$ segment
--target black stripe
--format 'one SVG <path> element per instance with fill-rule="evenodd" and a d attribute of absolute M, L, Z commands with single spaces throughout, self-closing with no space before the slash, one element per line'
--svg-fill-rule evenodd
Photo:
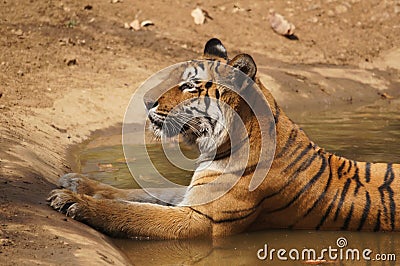
<path fill-rule="evenodd" d="M 365 166 L 365 179 L 368 184 L 370 181 L 370 177 L 371 173 L 370 170 L 371 172 L 370 166 L 371 168 L 371 163 L 367 162 Z"/>
<path fill-rule="evenodd" d="M 322 192 L 318 198 L 314 203 L 311 208 L 308 209 L 304 215 L 303 218 L 307 216 L 318 204 L 325 196 L 328 189 L 329 189 L 332 178 L 331 160 L 332 155 L 330 155 L 328 159 L 329 174 L 328 180 L 325 187 L 323 192 Z"/>
<path fill-rule="evenodd" d="M 252 215 L 254 212 L 254 211 L 249 213 L 249 214 L 243 216 L 232 218 L 227 219 L 215 220 L 211 217 L 210 216 L 199 211 L 191 207 L 189 207 L 191 210 L 205 217 L 214 223 L 218 224 L 221 223 L 228 223 L 237 221 L 245 219 Z"/>
<path fill-rule="evenodd" d="M 266 212 L 268 213 L 271 213 L 283 210 L 287 208 L 293 204 L 298 198 L 314 184 L 322 175 L 326 169 L 327 163 L 325 158 L 323 156 L 321 166 L 319 170 L 309 182 L 296 194 L 294 198 L 285 205 L 277 209 L 270 211 Z"/>
<path fill-rule="evenodd" d="M 198 97 L 198 104 L 200 102 L 201 92 L 202 94 L 202 89 L 200 87 L 196 87 L 198 92 L 197 99 Z"/>
<path fill-rule="evenodd" d="M 280 113 L 280 109 L 276 101 L 277 100 L 274 100 L 275 114 L 274 116 L 275 124 L 278 124 L 279 120 Z"/>
<path fill-rule="evenodd" d="M 243 212 L 254 211 L 255 209 L 255 207 L 253 207 L 251 208 L 242 209 L 238 210 L 227 210 L 221 212 L 223 213 L 234 213 Z"/>
<path fill-rule="evenodd" d="M 217 100 L 220 98 L 220 94 L 218 89 L 216 89 L 215 92 L 215 96 Z"/>
<path fill-rule="evenodd" d="M 343 161 L 339 168 L 338 169 L 338 178 L 340 179 L 342 176 L 342 172 L 345 165 L 346 161 Z"/>
<path fill-rule="evenodd" d="M 335 202 L 337 198 L 339 191 L 338 189 L 333 199 L 327 209 L 321 220 L 317 226 L 316 225 L 316 230 L 319 230 L 322 225 L 323 225 L 330 213 L 333 208 Z"/>
<path fill-rule="evenodd" d="M 341 195 L 337 209 L 335 213 L 334 221 L 338 220 L 337 219 L 342 206 L 347 193 L 351 182 L 351 179 L 348 178 L 346 182 L 342 191 Z"/>
<path fill-rule="evenodd" d="M 199 113 L 200 114 L 205 115 L 203 116 L 207 116 L 209 115 L 205 112 L 197 108 L 197 107 L 192 106 L 191 105 L 190 110 L 193 110 Z"/>
<path fill-rule="evenodd" d="M 296 159 L 291 162 L 282 172 L 284 173 L 286 172 L 301 160 L 312 148 L 312 144 L 310 143 L 307 147 L 303 149 L 303 150 L 296 158 Z"/>
<path fill-rule="evenodd" d="M 198 65 L 204 72 L 205 68 L 204 63 L 205 62 L 201 61 L 199 63 L 198 61 Z"/>
<path fill-rule="evenodd" d="M 279 194 L 283 191 L 287 189 L 287 186 L 293 182 L 293 180 L 299 176 L 299 174 L 305 170 L 310 167 L 311 163 L 314 161 L 318 154 L 316 152 L 311 158 L 307 160 L 307 162 L 301 165 L 297 168 L 289 178 L 285 184 L 277 191 L 264 197 L 263 200 L 267 199 Z"/>
<path fill-rule="evenodd" d="M 359 179 L 359 169 L 357 165 L 357 162 L 355 162 L 354 165 L 356 168 L 355 172 L 352 178 L 353 181 L 354 179 L 356 183 L 356 187 L 354 191 L 354 195 L 355 197 L 358 193 L 360 187 L 363 186 L 364 186 Z"/>
<path fill-rule="evenodd" d="M 369 193 L 370 192 L 366 191 L 366 201 L 362 216 L 360 222 L 360 223 L 357 229 L 359 232 L 362 229 L 365 222 L 368 216 L 370 210 L 370 206 L 371 202 Z"/>
<path fill-rule="evenodd" d="M 387 190 L 389 194 L 389 198 L 390 204 L 389 202 L 390 208 L 390 218 L 391 230 L 394 230 L 395 228 L 395 221 L 396 207 L 394 199 L 394 193 L 390 185 L 393 182 L 394 178 L 394 173 L 392 167 L 392 163 L 388 164 L 388 175 L 390 175 L 390 177 L 387 184 L 388 184 L 387 189 Z"/>
<path fill-rule="evenodd" d="M 211 101 L 208 94 L 208 89 L 204 98 L 203 96 L 204 100 L 204 101 L 206 108 L 206 110 L 205 110 L 208 115 L 208 110 L 210 106 L 211 102 Z"/>
<path fill-rule="evenodd" d="M 289 136 L 284 146 L 281 150 L 276 156 L 276 158 L 280 158 L 281 157 L 285 154 L 287 150 L 292 144 L 295 140 L 297 136 L 298 132 L 298 129 L 294 127 L 291 131 Z"/>
<path fill-rule="evenodd" d="M 383 206 L 384 210 L 385 217 L 386 221 L 388 216 L 388 209 L 386 205 L 385 198 L 385 190 L 388 194 L 389 199 L 390 217 L 390 221 L 391 229 L 394 230 L 395 224 L 395 208 L 396 208 L 393 196 L 394 196 L 394 192 L 390 186 L 394 179 L 394 175 L 391 162 L 387 165 L 387 169 L 384 178 L 384 182 L 378 189 L 380 193 L 381 198 L 381 202 Z"/>
<path fill-rule="evenodd" d="M 350 210 L 348 214 L 345 219 L 343 226 L 342 225 L 341 230 L 347 230 L 351 220 L 354 208 L 354 203 L 352 203 Z"/>
<path fill-rule="evenodd" d="M 290 157 L 294 155 L 302 148 L 304 147 L 300 144 L 300 145 L 297 146 L 294 150 L 289 153 L 291 154 L 288 154 L 288 157 Z"/>
<path fill-rule="evenodd" d="M 219 68 L 221 63 L 222 62 L 218 61 L 214 61 L 213 64 L 214 66 L 215 64 L 215 62 L 216 62 L 215 71 L 215 73 L 219 74 Z"/>
<path fill-rule="evenodd" d="M 373 231 L 376 232 L 380 230 L 380 228 L 381 220 L 380 222 L 381 216 L 381 210 L 379 210 L 377 216 L 377 220 L 374 228 Z"/>
<path fill-rule="evenodd" d="M 350 173 L 351 170 L 353 166 L 353 161 L 349 160 L 349 165 L 345 173 L 346 174 Z"/>

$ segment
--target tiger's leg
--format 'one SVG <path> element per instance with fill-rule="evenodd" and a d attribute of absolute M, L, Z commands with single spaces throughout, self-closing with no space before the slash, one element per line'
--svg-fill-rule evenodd
<path fill-rule="evenodd" d="M 131 202 L 105 199 L 97 199 L 84 194 L 78 194 L 66 189 L 57 189 L 52 191 L 48 199 L 53 208 L 60 211 L 77 220 L 88 224 L 97 229 L 113 236 L 126 237 L 130 238 L 135 237 L 148 237 L 160 239 L 170 239 L 200 237 L 210 237 L 212 233 L 212 222 L 206 217 L 196 212 L 189 207 L 180 207 L 176 206 L 172 207 L 148 203 Z"/>
<path fill-rule="evenodd" d="M 165 189 L 147 188 L 148 193 L 142 189 L 119 189 L 109 185 L 90 179 L 83 175 L 76 173 L 70 173 L 63 176 L 59 179 L 59 186 L 70 190 L 73 192 L 80 194 L 85 194 L 100 199 L 116 199 L 139 202 L 145 202 L 165 205 L 165 202 L 158 200 L 162 193 L 162 198 L 175 205 L 179 204 L 182 200 L 186 192 L 186 188 L 181 188 L 177 189 L 173 188 Z"/>

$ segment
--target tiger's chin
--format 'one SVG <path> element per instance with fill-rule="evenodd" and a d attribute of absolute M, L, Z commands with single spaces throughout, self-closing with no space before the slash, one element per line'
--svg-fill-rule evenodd
<path fill-rule="evenodd" d="M 182 128 L 180 132 L 174 131 L 164 126 L 161 127 L 155 124 L 151 123 L 149 127 L 150 131 L 153 133 L 154 137 L 158 140 L 165 139 L 169 139 L 171 140 L 177 138 L 179 142 L 182 141 L 186 144 L 191 146 L 195 146 L 201 150 L 206 150 L 209 145 L 205 145 L 205 143 L 208 143 L 210 138 L 208 135 L 208 131 L 204 129 L 205 130 L 199 130 L 195 132 L 190 129 L 186 129 Z"/>

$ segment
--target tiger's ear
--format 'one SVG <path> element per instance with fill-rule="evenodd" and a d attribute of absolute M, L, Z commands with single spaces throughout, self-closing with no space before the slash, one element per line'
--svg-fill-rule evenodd
<path fill-rule="evenodd" d="M 251 78 L 254 79 L 257 71 L 257 68 L 255 63 L 253 59 L 250 55 L 246 54 L 240 54 L 236 56 L 231 60 L 229 61 L 229 65 L 233 66 L 233 67 L 237 68 L 247 75 Z"/>
<path fill-rule="evenodd" d="M 206 44 L 204 50 L 204 57 L 207 58 L 222 58 L 226 60 L 228 59 L 228 57 L 226 49 L 220 40 L 216 38 L 211 38 Z"/>

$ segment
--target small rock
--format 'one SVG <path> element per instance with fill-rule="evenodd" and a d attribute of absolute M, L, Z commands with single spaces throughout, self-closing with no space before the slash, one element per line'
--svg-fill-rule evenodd
<path fill-rule="evenodd" d="M 67 65 L 67 66 L 71 66 L 76 65 L 78 64 L 77 59 L 73 58 L 74 59 L 65 59 L 65 61 Z"/>
<path fill-rule="evenodd" d="M 394 8 L 394 13 L 396 14 L 400 13 L 400 3 L 398 6 L 397 4 Z"/>
<path fill-rule="evenodd" d="M 339 5 L 335 7 L 335 10 L 337 14 L 342 14 L 347 12 L 348 10 L 348 8 L 344 5 Z"/>
<path fill-rule="evenodd" d="M 110 2 L 114 4 L 116 3 L 123 2 L 123 0 L 111 0 Z"/>
<path fill-rule="evenodd" d="M 20 29 L 17 30 L 13 32 L 13 33 L 18 36 L 22 36 L 23 35 L 23 31 Z"/>
<path fill-rule="evenodd" d="M 24 76 L 24 72 L 22 70 L 18 70 L 17 74 L 20 76 Z"/>
<path fill-rule="evenodd" d="M 5 238 L 1 239 L 0 240 L 0 244 L 3 246 L 10 246 L 15 244 L 12 240 Z"/>
<path fill-rule="evenodd" d="M 0 91 L 0 98 L 2 98 L 3 94 L 4 93 Z"/>
<path fill-rule="evenodd" d="M 327 16 L 332 17 L 336 16 L 335 15 L 334 11 L 330 10 L 327 11 Z"/>
<path fill-rule="evenodd" d="M 125 30 L 126 29 L 130 29 L 130 27 L 129 23 L 125 22 L 124 25 Z"/>
<path fill-rule="evenodd" d="M 198 7 L 196 7 L 193 11 L 192 9 L 191 15 L 194 19 L 194 23 L 197 25 L 200 25 L 205 23 L 206 19 L 205 15 L 202 9 Z"/>
<path fill-rule="evenodd" d="M 93 8 L 93 6 L 91 5 L 86 5 L 84 8 L 84 10 L 92 10 Z"/>
<path fill-rule="evenodd" d="M 268 19 L 271 26 L 274 31 L 279 34 L 286 36 L 290 36 L 294 34 L 295 26 L 291 23 L 286 20 L 283 16 L 277 13 L 273 10 L 270 10 Z"/>
<path fill-rule="evenodd" d="M 5 109 L 5 105 L 0 105 L 0 109 Z"/>
<path fill-rule="evenodd" d="M 129 24 L 130 28 L 136 31 L 140 30 L 141 28 L 140 23 L 138 19 L 136 19 L 130 23 Z"/>
<path fill-rule="evenodd" d="M 313 23 L 317 23 L 318 22 L 318 18 L 317 17 L 313 17 L 313 19 L 312 17 L 310 21 Z"/>

